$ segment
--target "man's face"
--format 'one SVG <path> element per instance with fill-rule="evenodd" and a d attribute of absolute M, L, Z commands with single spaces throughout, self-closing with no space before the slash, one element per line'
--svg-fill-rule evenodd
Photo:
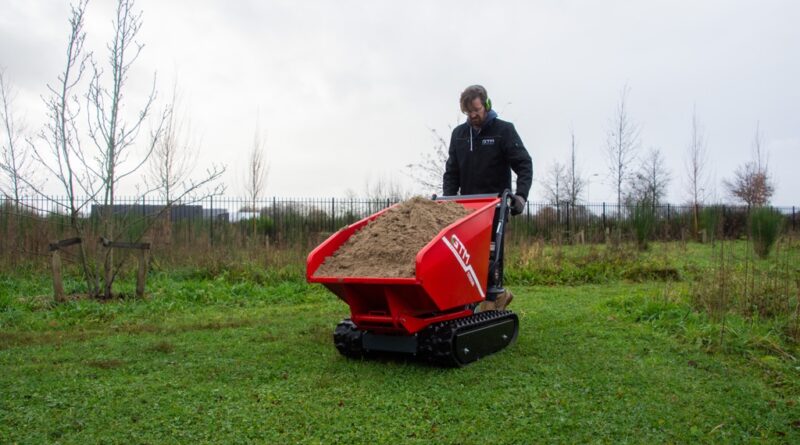
<path fill-rule="evenodd" d="M 480 98 L 475 98 L 469 105 L 464 112 L 467 114 L 470 125 L 477 127 L 482 124 L 486 116 L 486 110 Z"/>

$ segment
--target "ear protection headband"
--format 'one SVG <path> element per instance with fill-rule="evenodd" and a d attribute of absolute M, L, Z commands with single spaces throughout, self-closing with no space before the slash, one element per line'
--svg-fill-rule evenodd
<path fill-rule="evenodd" d="M 492 108 L 492 104 L 491 99 L 487 96 L 484 106 L 487 112 L 491 110 Z"/>

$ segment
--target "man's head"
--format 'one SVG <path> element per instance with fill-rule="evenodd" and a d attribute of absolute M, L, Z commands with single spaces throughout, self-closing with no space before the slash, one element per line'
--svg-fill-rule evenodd
<path fill-rule="evenodd" d="M 488 112 L 491 108 L 491 104 L 486 89 L 480 85 L 473 85 L 468 87 L 461 93 L 460 102 L 461 109 L 468 117 L 470 125 L 477 127 L 481 125 L 484 121 Z"/>

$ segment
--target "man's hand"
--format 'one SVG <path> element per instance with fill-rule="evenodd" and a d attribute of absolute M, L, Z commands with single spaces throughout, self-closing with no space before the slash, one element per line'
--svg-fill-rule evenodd
<path fill-rule="evenodd" d="M 524 212 L 526 202 L 525 198 L 519 195 L 514 195 L 512 199 L 511 206 L 511 215 L 518 215 Z"/>

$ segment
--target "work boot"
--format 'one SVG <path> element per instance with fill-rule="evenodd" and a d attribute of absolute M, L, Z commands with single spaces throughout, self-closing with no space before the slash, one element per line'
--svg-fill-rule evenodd
<path fill-rule="evenodd" d="M 495 306 L 495 310 L 501 311 L 506 310 L 507 306 L 512 302 L 513 298 L 513 294 L 508 290 L 504 290 L 503 293 L 499 294 L 496 299 Z"/>
<path fill-rule="evenodd" d="M 495 310 L 496 308 L 496 302 L 494 301 L 485 300 L 479 304 L 479 312 L 483 312 Z"/>

